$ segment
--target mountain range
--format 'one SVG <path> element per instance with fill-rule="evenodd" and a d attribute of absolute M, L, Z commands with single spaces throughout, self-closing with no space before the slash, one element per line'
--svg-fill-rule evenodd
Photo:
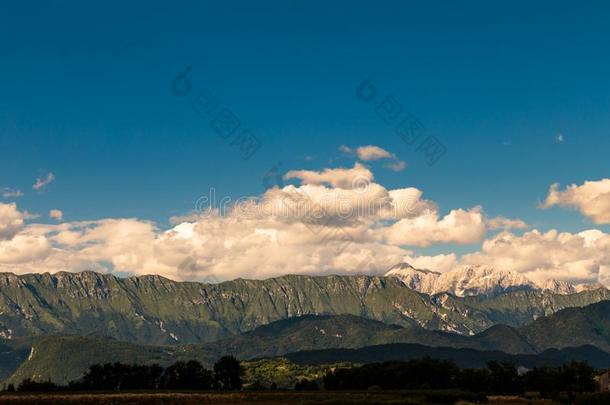
<path fill-rule="evenodd" d="M 522 274 L 514 272 L 499 270 L 493 267 L 480 265 L 466 266 L 450 271 L 442 273 L 424 269 L 417 269 L 407 263 L 399 263 L 388 270 L 386 276 L 399 278 L 411 289 L 431 295 L 443 292 L 448 292 L 460 297 L 467 296 L 484 296 L 491 297 L 511 291 L 545 291 L 556 294 L 571 294 L 591 288 L 593 286 L 585 285 L 574 286 L 564 281 L 550 279 L 542 283 L 532 281 Z"/>
<path fill-rule="evenodd" d="M 173 281 L 159 276 L 121 277 L 87 271 L 79 273 L 34 274 L 18 275 L 0 272 L 0 336 L 6 339 L 55 334 L 86 334 L 95 333 L 134 343 L 157 344 L 179 344 L 209 342 L 246 332 L 275 321 L 309 314 L 316 315 L 349 314 L 400 326 L 420 326 L 429 330 L 449 331 L 471 336 L 497 324 L 519 326 L 569 307 L 579 307 L 608 299 L 610 292 L 606 289 L 593 289 L 571 294 L 559 294 L 546 290 L 512 290 L 501 294 L 458 297 L 451 293 L 443 292 L 431 295 L 415 291 L 397 277 L 363 276 L 285 276 L 263 280 L 236 280 L 213 284 Z"/>
<path fill-rule="evenodd" d="M 121 277 L 93 272 L 19 275 L 0 272 L 0 380 L 17 382 L 25 378 L 48 379 L 63 383 L 78 377 L 93 363 L 112 361 L 170 364 L 178 360 L 197 359 L 208 367 L 222 354 L 232 354 L 243 360 L 272 359 L 283 356 L 292 369 L 300 369 L 296 364 L 318 364 L 322 362 L 352 362 L 406 359 L 427 354 L 453 360 L 462 365 L 480 366 L 490 359 L 507 359 L 521 365 L 557 364 L 572 360 L 586 360 L 598 367 L 610 367 L 610 292 L 604 288 L 588 288 L 577 292 L 561 284 L 553 283 L 551 288 L 535 285 L 518 275 L 499 273 L 488 268 L 465 268 L 447 276 L 402 264 L 390 270 L 387 276 L 304 276 L 290 275 L 264 280 L 235 280 L 214 284 L 173 281 L 159 276 Z"/>

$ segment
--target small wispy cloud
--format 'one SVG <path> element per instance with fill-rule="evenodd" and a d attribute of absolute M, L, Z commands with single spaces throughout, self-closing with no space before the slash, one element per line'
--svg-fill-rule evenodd
<path fill-rule="evenodd" d="M 345 145 L 341 145 L 339 148 L 339 151 L 346 154 L 349 154 L 353 153 L 353 150 L 349 147 Z"/>
<path fill-rule="evenodd" d="M 389 168 L 389 169 L 394 171 L 397 172 L 404 170 L 406 167 L 406 162 L 398 160 L 397 161 L 385 164 L 384 167 Z"/>
<path fill-rule="evenodd" d="M 487 220 L 487 224 L 490 230 L 501 230 L 522 229 L 526 229 L 530 226 L 525 222 L 519 219 L 512 219 L 501 216 L 491 218 Z"/>
<path fill-rule="evenodd" d="M 15 198 L 23 196 L 23 192 L 22 191 L 18 189 L 14 189 L 6 187 L 0 190 L 0 194 L 1 194 L 3 198 Z"/>
<path fill-rule="evenodd" d="M 400 171 L 406 169 L 406 162 L 401 160 L 394 154 L 380 147 L 373 145 L 360 146 L 355 149 L 353 149 L 345 145 L 340 145 L 339 151 L 346 154 L 355 155 L 362 161 L 368 162 L 385 159 L 389 161 L 383 166 L 394 171 Z"/>
<path fill-rule="evenodd" d="M 561 133 L 560 133 L 556 135 L 556 141 L 560 143 L 563 143 L 564 141 L 564 135 Z"/>
<path fill-rule="evenodd" d="M 372 161 L 382 159 L 396 159 L 395 155 L 377 146 L 371 145 L 361 146 L 356 149 L 356 151 L 358 158 L 364 161 Z"/>
<path fill-rule="evenodd" d="M 51 172 L 49 172 L 45 178 L 37 178 L 36 181 L 32 187 L 35 190 L 40 190 L 44 188 L 55 180 L 55 175 Z"/>
<path fill-rule="evenodd" d="M 61 221 L 63 218 L 63 213 L 61 210 L 57 209 L 51 209 L 49 212 L 49 217 L 58 221 Z"/>

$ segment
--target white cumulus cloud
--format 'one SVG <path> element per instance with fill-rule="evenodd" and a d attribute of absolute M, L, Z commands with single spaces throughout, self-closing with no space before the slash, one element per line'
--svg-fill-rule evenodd
<path fill-rule="evenodd" d="M 446 243 L 469 244 L 481 241 L 486 231 L 485 219 L 481 207 L 475 207 L 469 210 L 459 209 L 454 209 L 441 218 L 437 210 L 428 210 L 421 215 L 413 218 L 404 218 L 390 226 L 381 230 L 384 239 L 390 244 L 401 245 L 419 246 L 423 247 L 438 243 Z"/>
<path fill-rule="evenodd" d="M 380 160 L 386 160 L 384 167 L 388 168 L 394 171 L 403 171 L 406 167 L 406 162 L 401 160 L 394 154 L 378 146 L 372 145 L 361 146 L 356 148 L 355 150 L 343 144 L 339 149 L 342 152 L 348 154 L 354 154 L 362 161 L 366 162 Z"/>
<path fill-rule="evenodd" d="M 551 186 L 548 195 L 540 207 L 547 208 L 557 205 L 563 207 L 569 207 L 577 209 L 584 215 L 588 217 L 596 224 L 610 224 L 610 178 L 606 178 L 598 181 L 586 181 L 581 185 L 572 184 L 563 190 L 559 190 L 559 185 L 556 183 Z"/>
<path fill-rule="evenodd" d="M 312 184 L 316 185 L 325 184 L 336 187 L 346 189 L 350 189 L 354 188 L 354 183 L 360 180 L 373 181 L 373 173 L 365 166 L 356 162 L 353 168 L 345 168 L 325 169 L 322 171 L 300 170 L 292 170 L 287 172 L 284 176 L 285 180 L 294 179 L 299 179 L 304 184 Z"/>
<path fill-rule="evenodd" d="M 481 251 L 466 255 L 460 260 L 464 264 L 488 264 L 503 269 L 524 273 L 531 279 L 535 281 L 543 281 L 550 278 L 575 282 L 596 282 L 600 277 L 600 273 L 603 267 L 610 265 L 610 236 L 598 230 L 589 230 L 577 233 L 561 232 L 554 230 L 543 232 L 532 230 L 520 236 L 515 235 L 509 232 L 503 232 L 483 242 Z"/>
<path fill-rule="evenodd" d="M 27 219 L 27 213 L 19 211 L 15 203 L 6 204 L 0 203 L 0 240 L 6 239 L 10 239 L 20 231 L 24 224 L 25 219 Z"/>

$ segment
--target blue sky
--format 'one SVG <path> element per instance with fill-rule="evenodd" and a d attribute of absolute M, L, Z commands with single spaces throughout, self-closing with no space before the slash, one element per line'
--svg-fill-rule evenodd
<path fill-rule="evenodd" d="M 565 2 L 457 3 L 449 2 L 222 2 L 106 2 L 96 4 L 62 1 L 38 4 L 16 3 L 4 5 L 0 18 L 0 186 L 22 190 L 25 195 L 15 200 L 20 208 L 36 214 L 60 208 L 66 221 L 132 217 L 151 220 L 168 228 L 170 216 L 185 214 L 211 186 L 220 194 L 235 197 L 263 193 L 262 176 L 280 161 L 284 170 L 352 166 L 354 160 L 338 152 L 339 146 L 379 145 L 407 163 L 406 171 L 394 172 L 372 162 L 377 182 L 389 188 L 418 187 L 445 212 L 457 207 L 483 206 L 486 214 L 520 218 L 540 231 L 555 228 L 573 233 L 593 226 L 591 220 L 574 210 L 536 208 L 555 181 L 564 185 L 605 178 L 608 174 L 610 142 L 610 52 L 610 8 L 602 2 L 584 5 Z M 247 161 L 188 106 L 190 98 L 174 95 L 171 81 L 189 65 L 193 91 L 208 90 L 218 99 L 220 106 L 230 108 L 261 142 L 261 148 Z M 373 71 L 380 99 L 393 95 L 448 151 L 432 168 L 421 153 L 404 143 L 375 112 L 375 103 L 366 103 L 356 97 L 356 86 Z M 36 178 L 54 173 L 56 180 L 39 192 L 31 188 Z M 600 223 L 596 227 L 607 232 L 608 226 Z M 38 222 L 51 222 L 44 214 Z"/>

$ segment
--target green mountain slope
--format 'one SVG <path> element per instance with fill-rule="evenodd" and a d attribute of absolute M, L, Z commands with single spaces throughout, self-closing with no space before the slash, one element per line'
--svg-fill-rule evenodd
<path fill-rule="evenodd" d="M 271 357 L 298 350 L 306 350 L 324 347 L 361 347 L 368 344 L 387 333 L 403 331 L 402 327 L 351 315 L 321 316 L 308 315 L 304 316 L 277 321 L 246 333 L 206 344 L 193 346 L 210 348 L 217 353 L 230 353 L 242 358 Z"/>
<path fill-rule="evenodd" d="M 10 381 L 19 381 L 25 378 L 46 379 L 64 383 L 81 375 L 90 364 L 110 361 L 169 364 L 178 360 L 196 359 L 209 366 L 222 355 L 232 354 L 243 360 L 284 356 L 298 363 L 381 361 L 391 359 L 407 359 L 417 355 L 446 356 L 464 364 L 478 366 L 490 360 L 519 360 L 521 365 L 556 364 L 572 360 L 585 360 L 599 366 L 610 366 L 609 354 L 601 351 L 608 345 L 607 319 L 610 315 L 610 302 L 602 302 L 583 308 L 567 309 L 518 329 L 502 325 L 498 325 L 474 336 L 427 330 L 418 326 L 402 327 L 351 315 L 309 315 L 277 321 L 243 334 L 208 343 L 158 346 L 133 344 L 101 336 L 45 336 L 7 341 L 5 347 L 5 355 L 16 360 L 3 371 L 5 375 L 15 372 Z M 577 338 L 569 332 L 573 330 L 580 330 Z M 427 349 L 415 350 L 423 344 Z M 582 345 L 590 345 L 583 348 L 571 348 Z"/>
<path fill-rule="evenodd" d="M 592 345 L 610 352 L 610 301 L 604 301 L 581 308 L 571 308 L 565 309 L 549 317 L 539 319 L 519 329 L 519 333 L 532 344 L 535 349 L 540 350 L 551 348 L 561 348 L 584 345 Z"/>
<path fill-rule="evenodd" d="M 286 276 L 264 280 L 236 280 L 215 284 L 177 282 L 158 276 L 119 278 L 112 275 L 91 272 L 73 273 L 62 272 L 55 274 L 31 274 L 19 276 L 9 273 L 0 273 L 0 336 L 15 338 L 37 335 L 62 334 L 100 334 L 135 343 L 158 344 L 177 344 L 207 342 L 248 331 L 271 322 L 307 314 L 349 314 L 403 326 L 419 325 L 431 330 L 454 331 L 466 335 L 480 332 L 498 323 L 517 326 L 567 307 L 582 306 L 609 298 L 609 290 L 602 289 L 567 295 L 556 295 L 538 291 L 509 293 L 490 299 L 475 297 L 458 298 L 445 293 L 430 297 L 410 290 L 398 278 L 365 276 Z"/>
<path fill-rule="evenodd" d="M 107 337 L 91 336 L 45 336 L 32 339 L 25 339 L 11 343 L 18 349 L 29 347 L 28 356 L 7 381 L 17 383 L 27 378 L 43 381 L 50 379 L 55 382 L 65 383 L 72 379 L 80 377 L 91 364 L 119 361 L 129 363 L 153 363 L 170 364 L 175 355 L 174 347 L 139 345 L 118 341 Z"/>

